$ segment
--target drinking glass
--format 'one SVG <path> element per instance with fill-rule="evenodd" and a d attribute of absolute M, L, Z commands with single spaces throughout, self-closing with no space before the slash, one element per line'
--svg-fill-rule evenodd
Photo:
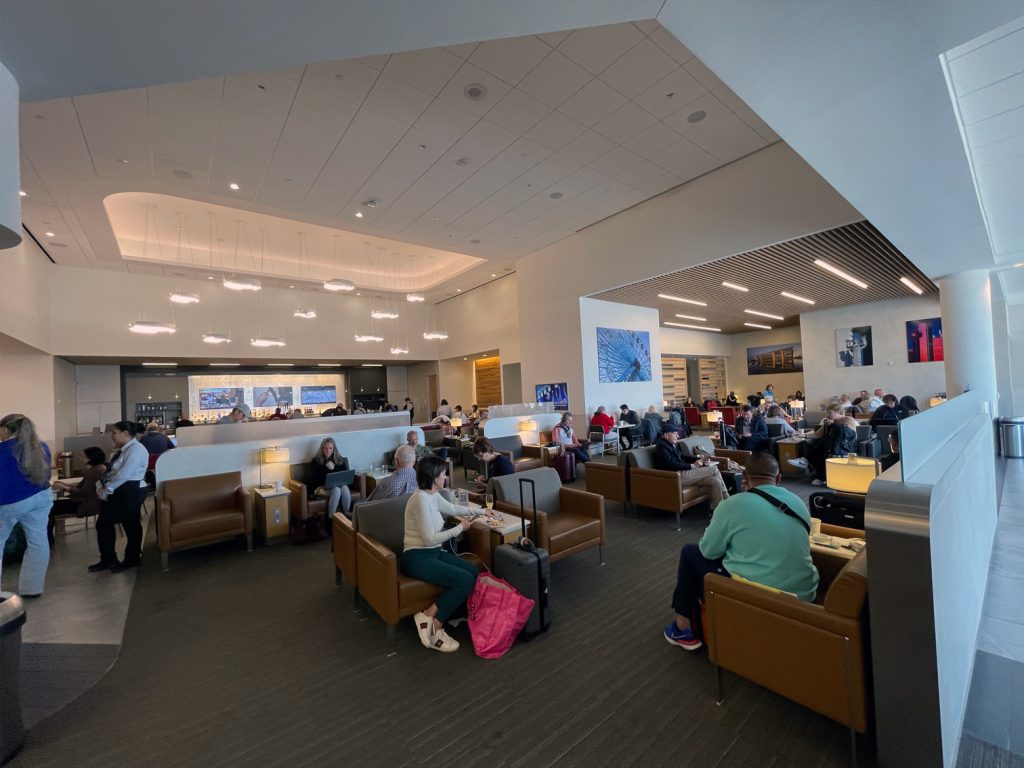
<path fill-rule="evenodd" d="M 493 510 L 494 499 L 493 494 L 487 493 L 485 496 L 485 505 L 488 510 Z"/>

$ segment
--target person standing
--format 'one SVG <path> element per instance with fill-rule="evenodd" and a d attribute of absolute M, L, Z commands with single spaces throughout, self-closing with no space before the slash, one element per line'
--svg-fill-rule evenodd
<path fill-rule="evenodd" d="M 111 426 L 111 437 L 115 450 L 107 464 L 107 470 L 96 485 L 97 494 L 101 501 L 100 512 L 96 524 L 100 560 L 87 568 L 91 572 L 108 570 L 118 572 L 139 566 L 141 562 L 142 532 L 140 510 L 147 494 L 145 479 L 149 455 L 146 449 L 135 437 L 137 425 L 128 421 L 120 421 Z M 123 561 L 118 562 L 115 547 L 116 535 L 114 526 L 118 524 L 122 525 L 127 539 Z"/>
<path fill-rule="evenodd" d="M 50 551 L 47 535 L 47 526 L 52 500 L 50 485 L 50 449 L 39 440 L 33 422 L 22 414 L 9 414 L 0 419 L 0 568 L 2 563 L 3 548 L 15 525 L 20 523 L 24 531 L 27 545 L 19 576 L 19 594 L 26 598 L 39 597 L 43 592 Z"/>

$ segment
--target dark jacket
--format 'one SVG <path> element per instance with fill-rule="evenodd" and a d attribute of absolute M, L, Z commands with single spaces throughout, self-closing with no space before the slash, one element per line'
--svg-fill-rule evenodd
<path fill-rule="evenodd" d="M 831 423 L 826 428 L 825 438 L 828 454 L 832 456 L 846 456 L 851 453 L 857 454 L 857 435 L 855 430 L 844 424 Z"/>
<path fill-rule="evenodd" d="M 487 464 L 487 478 L 505 476 L 514 474 L 514 466 L 505 454 L 500 454 Z"/>
<path fill-rule="evenodd" d="M 350 469 L 347 457 L 337 457 L 335 461 L 335 467 L 329 470 L 326 465 L 321 463 L 315 458 L 310 461 L 307 492 L 310 499 L 314 498 L 316 490 L 324 485 L 326 481 L 326 477 L 329 472 L 343 471 Z"/>
<path fill-rule="evenodd" d="M 635 410 L 628 410 L 626 414 L 622 415 L 620 410 L 619 421 L 634 425 L 639 424 L 639 419 Z"/>
<path fill-rule="evenodd" d="M 655 449 L 654 464 L 657 469 L 672 471 L 689 470 L 697 458 L 683 455 L 678 448 L 678 444 L 674 445 L 664 438 L 659 437 L 654 443 Z"/>
<path fill-rule="evenodd" d="M 879 424 L 895 424 L 907 416 L 906 411 L 899 406 L 893 407 L 884 404 L 874 411 L 870 420 L 870 425 L 873 427 Z"/>

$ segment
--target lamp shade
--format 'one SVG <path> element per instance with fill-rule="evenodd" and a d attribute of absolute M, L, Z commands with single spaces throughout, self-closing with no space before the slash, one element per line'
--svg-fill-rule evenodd
<path fill-rule="evenodd" d="M 941 404 L 946 402 L 946 399 L 941 397 L 931 397 L 929 400 L 929 407 L 934 407 Z"/>
<path fill-rule="evenodd" d="M 826 460 L 826 485 L 831 489 L 842 492 L 866 494 L 868 487 L 872 481 L 880 472 L 880 465 L 878 460 L 862 457 L 851 458 L 834 458 Z"/>
<path fill-rule="evenodd" d="M 707 420 L 709 424 L 718 423 L 722 418 L 721 412 L 717 411 L 709 411 L 707 414 Z"/>
<path fill-rule="evenodd" d="M 528 419 L 523 421 L 520 421 L 518 427 L 520 432 L 530 432 L 537 431 L 538 427 L 536 420 L 532 419 Z"/>
<path fill-rule="evenodd" d="M 460 418 L 451 418 L 449 421 L 450 426 L 453 428 L 460 428 L 463 424 L 463 420 Z"/>
<path fill-rule="evenodd" d="M 267 464 L 288 463 L 290 458 L 289 452 L 288 448 L 282 448 L 279 446 L 260 448 L 260 460 L 261 464 Z"/>

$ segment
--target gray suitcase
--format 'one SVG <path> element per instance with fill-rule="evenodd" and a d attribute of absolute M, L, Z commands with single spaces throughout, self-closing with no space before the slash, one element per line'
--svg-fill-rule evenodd
<path fill-rule="evenodd" d="M 523 522 L 521 538 L 514 544 L 501 544 L 493 553 L 493 573 L 508 582 L 523 595 L 534 601 L 535 605 L 521 634 L 526 639 L 547 630 L 551 620 L 548 602 L 548 587 L 550 580 L 550 564 L 548 550 L 534 546 L 526 537 L 524 483 L 530 484 L 533 503 L 533 525 L 536 530 L 536 507 L 534 482 L 528 478 L 520 478 L 520 516 Z"/>

